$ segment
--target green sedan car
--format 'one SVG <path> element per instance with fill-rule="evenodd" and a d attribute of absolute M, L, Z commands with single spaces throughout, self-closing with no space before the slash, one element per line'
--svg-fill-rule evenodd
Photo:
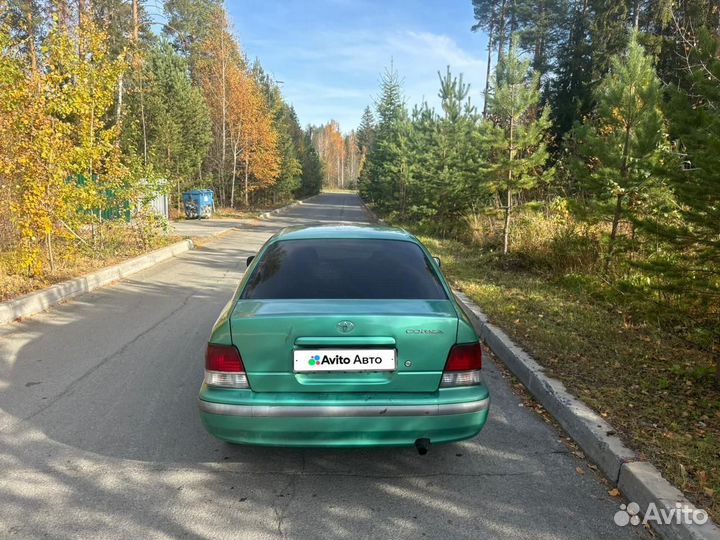
<path fill-rule="evenodd" d="M 441 272 L 438 263 L 417 239 L 402 229 L 371 226 L 316 226 L 286 228 L 268 240 L 255 257 L 247 258 L 249 266 L 235 294 L 215 324 L 207 347 L 204 379 L 199 396 L 200 417 L 210 434 L 232 443 L 306 447 L 415 446 L 423 455 L 432 443 L 445 443 L 474 437 L 486 423 L 490 396 L 481 376 L 482 351 L 473 326 L 456 301 Z"/>

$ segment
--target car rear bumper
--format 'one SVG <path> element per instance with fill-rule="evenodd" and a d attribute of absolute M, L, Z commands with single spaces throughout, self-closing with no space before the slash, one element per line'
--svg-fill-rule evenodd
<path fill-rule="evenodd" d="M 375 417 L 398 416 L 440 416 L 473 413 L 486 410 L 489 406 L 489 397 L 479 401 L 460 403 L 424 405 L 354 405 L 332 406 L 328 405 L 318 406 L 273 406 L 239 405 L 209 402 L 199 399 L 199 407 L 201 412 L 219 415 L 225 415 L 245 417 Z"/>
<path fill-rule="evenodd" d="M 289 397 L 283 394 L 259 396 L 249 391 L 240 392 L 245 398 L 217 401 L 218 391 L 203 389 L 199 403 L 201 419 L 207 430 L 216 437 L 233 443 L 281 446 L 316 446 L 339 447 L 370 446 L 410 446 L 418 439 L 426 438 L 435 443 L 445 443 L 473 437 L 481 430 L 487 419 L 490 398 L 484 386 L 470 388 L 443 390 L 427 395 L 413 403 L 412 397 L 395 395 L 391 397 L 377 395 L 360 396 L 327 394 L 320 396 L 306 395 Z"/>

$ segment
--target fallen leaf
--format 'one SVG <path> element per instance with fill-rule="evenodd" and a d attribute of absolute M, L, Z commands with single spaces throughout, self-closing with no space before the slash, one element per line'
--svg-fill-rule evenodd
<path fill-rule="evenodd" d="M 580 467 L 576 467 L 576 473 L 580 475 L 584 475 L 585 473 L 584 469 Z"/>
<path fill-rule="evenodd" d="M 612 497 L 619 497 L 620 495 L 620 491 L 616 488 L 614 488 L 610 490 L 609 489 L 608 494 Z"/>

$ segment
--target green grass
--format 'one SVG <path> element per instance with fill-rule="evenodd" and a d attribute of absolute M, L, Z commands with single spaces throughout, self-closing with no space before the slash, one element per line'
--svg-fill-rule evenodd
<path fill-rule="evenodd" d="M 708 510 L 717 521 L 720 516 L 720 390 L 714 382 L 714 361 L 712 354 L 679 337 L 662 330 L 612 294 L 605 297 L 592 280 L 573 277 L 558 279 L 507 264 L 496 254 L 452 240 L 420 236 L 432 253 L 442 259 L 444 272 L 453 285 L 476 301 L 489 317 L 535 357 L 551 376 L 558 378 L 576 395 L 609 420 L 628 445 L 661 469 L 664 476 L 685 492 L 692 501 Z"/>

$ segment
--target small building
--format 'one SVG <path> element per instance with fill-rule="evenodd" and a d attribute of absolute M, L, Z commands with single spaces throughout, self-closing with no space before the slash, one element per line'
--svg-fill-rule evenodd
<path fill-rule="evenodd" d="M 155 198 L 151 200 L 147 203 L 147 207 L 151 208 L 154 213 L 167 219 L 169 219 L 169 196 L 165 193 L 158 193 Z"/>

